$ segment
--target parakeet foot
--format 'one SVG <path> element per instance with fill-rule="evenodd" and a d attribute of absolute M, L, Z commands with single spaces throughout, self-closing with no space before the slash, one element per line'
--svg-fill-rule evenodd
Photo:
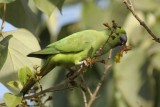
<path fill-rule="evenodd" d="M 87 66 L 86 67 L 90 66 L 94 63 L 96 62 L 96 57 L 90 58 L 91 57 L 87 58 L 86 59 L 79 62 L 78 64 L 82 66 L 81 67 Z"/>
<path fill-rule="evenodd" d="M 80 67 L 88 66 L 88 64 L 86 60 L 83 60 L 79 62 L 78 65 L 80 65 Z"/>

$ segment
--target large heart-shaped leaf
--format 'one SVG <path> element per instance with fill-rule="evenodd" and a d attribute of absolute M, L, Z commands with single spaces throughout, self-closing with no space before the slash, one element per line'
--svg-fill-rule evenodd
<path fill-rule="evenodd" d="M 33 66 L 36 65 L 40 65 L 41 63 L 42 62 L 38 59 L 34 58 L 28 58 L 26 55 L 32 52 L 40 49 L 38 42 L 34 36 L 28 31 L 24 29 L 19 29 L 8 32 L 4 32 L 3 34 L 5 38 L 6 37 L 9 35 L 13 35 L 14 36 L 10 39 L 8 49 L 8 53 L 6 61 L 2 68 L 0 72 L 0 82 L 4 84 L 5 85 L 10 81 L 14 81 L 18 80 L 18 76 L 17 78 L 18 73 L 17 73 L 19 69 L 25 66 L 26 66 L 30 67 L 33 71 Z"/>

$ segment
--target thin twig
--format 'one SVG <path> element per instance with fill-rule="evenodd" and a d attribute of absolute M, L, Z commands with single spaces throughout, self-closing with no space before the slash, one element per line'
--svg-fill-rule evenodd
<path fill-rule="evenodd" d="M 97 98 L 97 94 L 103 83 L 108 72 L 108 69 L 113 65 L 108 65 L 102 75 L 98 84 L 97 85 L 97 86 L 94 92 L 93 93 L 93 94 L 88 103 L 88 106 L 86 107 L 91 107 L 91 106 L 96 98 Z"/>
<path fill-rule="evenodd" d="M 34 95 L 26 96 L 24 97 L 24 99 L 29 99 L 34 97 L 36 97 L 43 94 L 45 94 L 46 92 L 53 92 L 54 91 L 62 90 L 62 88 L 60 87 L 64 86 L 74 80 L 73 79 L 74 79 L 79 75 L 85 70 L 85 67 L 81 67 L 77 72 L 74 73 L 73 75 L 70 76 L 71 76 L 63 80 L 64 80 L 59 83 L 58 84 L 52 87 L 45 90 L 40 91 L 39 93 L 35 93 Z M 63 89 L 64 89 L 64 88 Z"/>
<path fill-rule="evenodd" d="M 58 85 L 51 87 L 47 89 L 43 90 L 38 93 L 32 94 L 34 95 L 25 96 L 24 99 L 28 99 L 35 98 L 48 92 L 53 92 L 60 91 L 73 88 L 74 87 L 69 87 L 61 88 L 62 85 L 65 85 L 63 84 L 58 84 Z"/>
<path fill-rule="evenodd" d="M 97 97 L 98 92 L 102 85 L 105 79 L 105 78 L 107 75 L 109 68 L 113 65 L 109 64 L 111 65 L 106 64 L 105 69 L 101 77 L 99 82 L 98 82 L 97 86 L 90 99 L 88 102 L 87 107 L 91 107 L 91 106 Z M 110 50 L 108 60 L 108 62 L 111 57 L 112 50 Z"/>
<path fill-rule="evenodd" d="M 157 37 L 150 29 L 146 24 L 144 21 L 142 21 L 136 13 L 135 11 L 132 3 L 131 0 L 129 0 L 129 3 L 127 0 L 123 0 L 124 5 L 125 4 L 128 9 L 138 21 L 139 22 L 141 26 L 143 26 L 152 37 L 153 39 L 154 40 L 159 43 L 160 43 L 160 38 Z"/>
<path fill-rule="evenodd" d="M 87 100 L 86 95 L 83 89 L 81 88 L 80 87 L 83 97 L 83 99 L 85 107 L 87 107 Z"/>
<path fill-rule="evenodd" d="M 84 78 L 83 75 L 80 75 L 80 77 L 86 88 L 90 96 L 92 96 L 92 92 L 91 91 Z"/>
<path fill-rule="evenodd" d="M 84 90 L 81 89 L 83 97 L 83 99 L 85 107 L 91 107 L 91 106 L 97 97 L 97 95 L 104 81 L 109 69 L 112 65 L 110 64 L 109 66 L 108 63 L 111 58 L 112 52 L 112 48 L 109 52 L 108 60 L 107 61 L 105 67 L 105 69 L 100 79 L 100 80 L 97 85 L 96 88 L 93 93 L 91 91 L 84 78 L 83 75 L 80 75 L 80 77 L 87 90 L 88 94 L 89 92 L 90 98 L 88 102 L 87 101 L 86 92 L 85 94 Z"/>

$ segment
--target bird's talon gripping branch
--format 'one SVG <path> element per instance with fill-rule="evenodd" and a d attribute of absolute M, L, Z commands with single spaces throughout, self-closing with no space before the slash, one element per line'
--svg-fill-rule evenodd
<path fill-rule="evenodd" d="M 87 68 L 88 65 L 86 61 L 87 60 L 83 60 L 79 62 L 80 67 L 83 68 L 85 65 Z"/>
<path fill-rule="evenodd" d="M 87 67 L 93 65 L 93 63 L 97 62 L 96 61 L 96 57 L 91 58 L 89 57 L 85 59 L 86 60 L 80 61 L 80 63 L 81 67 L 85 67 L 83 66 Z"/>
<path fill-rule="evenodd" d="M 90 57 L 86 59 L 86 62 L 88 66 L 92 66 L 94 62 L 95 64 L 96 60 L 96 57 L 90 58 Z"/>

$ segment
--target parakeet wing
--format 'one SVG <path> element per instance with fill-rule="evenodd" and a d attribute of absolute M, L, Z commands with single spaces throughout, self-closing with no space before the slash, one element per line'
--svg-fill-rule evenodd
<path fill-rule="evenodd" d="M 92 43 L 96 41 L 97 35 L 96 36 L 97 32 L 98 31 L 90 30 L 84 30 L 86 31 L 82 31 L 71 35 L 67 37 L 66 38 L 53 43 L 47 46 L 49 48 L 53 48 L 60 52 L 61 53 L 74 53 L 82 51 L 88 47 L 91 46 Z"/>
<path fill-rule="evenodd" d="M 49 45 L 44 49 L 40 51 L 34 52 L 28 55 L 28 56 L 41 58 L 45 58 L 45 56 L 53 54 L 64 53 L 76 53 L 82 51 L 88 47 L 91 47 L 91 43 L 92 44 L 97 41 L 96 40 L 98 36 L 97 35 L 97 31 L 93 30 L 87 30 L 83 31 L 80 32 L 76 33 L 75 33 L 65 38 L 53 43 Z"/>

